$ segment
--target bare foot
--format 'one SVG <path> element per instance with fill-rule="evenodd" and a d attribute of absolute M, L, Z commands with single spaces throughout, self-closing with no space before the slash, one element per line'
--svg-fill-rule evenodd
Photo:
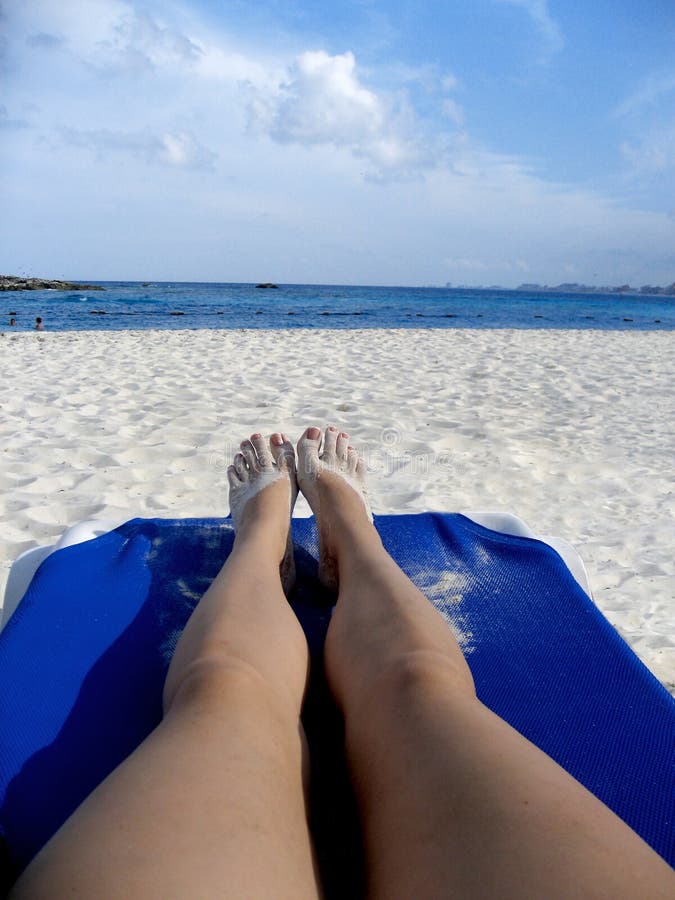
<path fill-rule="evenodd" d="M 298 483 L 315 516 L 319 537 L 319 578 L 326 587 L 336 588 L 338 580 L 338 559 L 340 539 L 344 532 L 361 523 L 367 525 L 373 522 L 365 484 L 365 464 L 356 451 L 349 443 L 349 435 L 331 426 L 326 430 L 321 453 L 321 430 L 316 427 L 307 428 L 298 443 Z"/>
<path fill-rule="evenodd" d="M 227 471 L 230 490 L 229 495 L 230 509 L 236 536 L 243 539 L 254 532 L 263 532 L 272 540 L 272 545 L 280 560 L 280 573 L 284 589 L 287 595 L 293 585 L 295 574 L 290 526 L 290 519 L 298 492 L 294 449 L 286 435 L 278 433 L 271 435 L 268 443 L 261 434 L 256 433 L 241 443 L 241 451 L 235 455 L 233 462 Z"/>

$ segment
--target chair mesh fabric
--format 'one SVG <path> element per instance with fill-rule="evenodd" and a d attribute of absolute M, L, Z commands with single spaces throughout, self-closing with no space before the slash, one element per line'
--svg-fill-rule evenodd
<path fill-rule="evenodd" d="M 57 551 L 43 562 L 0 640 L 0 836 L 15 876 L 85 798 L 160 722 L 162 687 L 175 645 L 187 620 L 232 548 L 233 534 L 230 519 L 150 520 L 136 519 L 94 540 Z M 441 612 L 462 646 L 483 702 L 554 759 L 609 806 L 670 863 L 675 865 L 675 702 L 625 644 L 572 577 L 556 552 L 539 541 L 492 532 L 457 514 L 426 514 L 376 517 L 375 522 L 387 550 Z M 333 603 L 318 583 L 316 572 L 317 538 L 313 519 L 292 521 L 298 579 L 291 601 L 306 632 L 314 662 L 304 717 L 313 763 L 312 822 L 324 875 L 345 890 L 345 871 L 360 872 L 358 825 L 339 748 L 341 723 L 322 677 L 321 653 Z"/>

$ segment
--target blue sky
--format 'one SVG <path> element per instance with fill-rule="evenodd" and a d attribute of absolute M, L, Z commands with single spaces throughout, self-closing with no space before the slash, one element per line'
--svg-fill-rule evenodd
<path fill-rule="evenodd" d="M 666 284 L 675 281 L 675 8 L 674 0 L 449 0 L 320 2 L 316 0 L 161 0 L 0 0 L 0 271 L 74 278 L 396 284 L 503 284 L 578 281 L 594 284 Z"/>

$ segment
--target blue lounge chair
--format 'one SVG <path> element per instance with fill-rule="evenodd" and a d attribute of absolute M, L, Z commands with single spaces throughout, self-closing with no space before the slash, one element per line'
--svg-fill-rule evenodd
<path fill-rule="evenodd" d="M 86 541 L 28 557 L 10 575 L 8 610 L 30 584 L 0 634 L 0 838 L 13 878 L 95 786 L 138 745 L 160 720 L 162 686 L 175 644 L 190 614 L 230 551 L 233 535 L 230 520 L 135 520 Z M 670 863 L 675 864 L 675 702 L 615 632 L 591 601 L 583 565 L 564 542 L 553 547 L 536 539 L 513 517 L 472 519 L 456 514 L 427 513 L 374 518 L 387 550 L 443 613 L 461 642 L 483 702 L 551 756 L 608 805 Z M 323 683 L 321 665 L 315 665 L 304 715 L 315 771 L 312 824 L 326 883 L 337 885 L 334 896 L 351 896 L 360 874 L 358 827 L 339 750 L 341 724 Z M 298 582 L 291 600 L 306 633 L 314 661 L 319 662 L 332 607 L 316 578 L 316 532 L 313 519 L 294 519 L 293 524 Z"/>

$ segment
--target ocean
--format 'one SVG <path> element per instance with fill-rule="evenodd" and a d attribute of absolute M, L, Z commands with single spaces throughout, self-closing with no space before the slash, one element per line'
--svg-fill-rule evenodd
<path fill-rule="evenodd" d="M 572 294 L 486 289 L 281 285 L 277 288 L 262 289 L 250 284 L 135 282 L 93 282 L 104 286 L 105 291 L 20 291 L 3 293 L 0 324 L 8 332 L 10 316 L 17 321 L 12 330 L 33 330 L 36 316 L 42 317 L 46 331 L 177 329 L 275 329 L 304 328 L 340 329 L 371 328 L 473 328 L 644 330 L 675 330 L 675 297 L 619 294 Z"/>

